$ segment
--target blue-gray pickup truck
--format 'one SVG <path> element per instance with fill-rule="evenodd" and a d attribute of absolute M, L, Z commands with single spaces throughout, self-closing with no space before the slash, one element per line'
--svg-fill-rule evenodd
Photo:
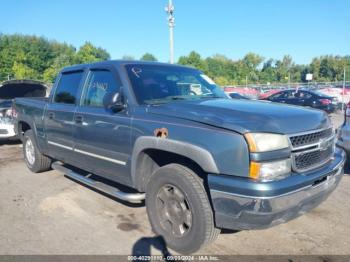
<path fill-rule="evenodd" d="M 290 220 L 314 208 L 327 198 L 337 186 L 343 175 L 345 153 L 335 146 L 335 133 L 327 114 L 318 110 L 265 102 L 230 99 L 208 76 L 195 69 L 182 66 L 150 62 L 126 61 L 107 61 L 96 63 L 67 67 L 60 72 L 48 99 L 15 99 L 14 106 L 16 121 L 16 131 L 22 140 L 24 157 L 28 168 L 34 172 L 43 172 L 53 168 L 84 184 L 128 202 L 145 202 L 150 222 L 155 233 L 163 237 L 169 248 L 181 253 L 190 253 L 215 240 L 221 229 L 245 230 L 267 228 Z"/>

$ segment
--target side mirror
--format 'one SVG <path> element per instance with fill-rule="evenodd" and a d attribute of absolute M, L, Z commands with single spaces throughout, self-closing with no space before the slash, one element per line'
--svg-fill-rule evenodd
<path fill-rule="evenodd" d="M 126 107 L 125 103 L 124 102 L 124 98 L 122 90 L 118 91 L 120 92 L 114 93 L 106 94 L 104 101 L 104 104 L 107 109 L 111 110 L 116 113 L 117 112 L 124 110 Z"/>

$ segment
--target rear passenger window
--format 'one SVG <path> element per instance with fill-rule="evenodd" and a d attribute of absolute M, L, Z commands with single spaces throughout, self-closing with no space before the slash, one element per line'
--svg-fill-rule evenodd
<path fill-rule="evenodd" d="M 87 106 L 98 107 L 104 107 L 104 99 L 108 96 L 112 95 L 118 92 L 120 88 L 120 84 L 116 80 L 115 76 L 110 71 L 106 70 L 94 70 L 90 72 L 88 79 L 85 93 L 83 101 L 83 105 Z"/>
<path fill-rule="evenodd" d="M 79 86 L 83 75 L 83 71 L 77 71 L 73 72 L 65 73 L 62 74 L 55 92 L 54 101 L 55 103 L 74 104 L 76 103 L 78 92 Z"/>

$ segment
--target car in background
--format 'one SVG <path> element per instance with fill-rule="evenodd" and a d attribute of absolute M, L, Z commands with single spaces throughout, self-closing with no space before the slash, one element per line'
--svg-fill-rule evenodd
<path fill-rule="evenodd" d="M 240 99 L 249 100 L 249 98 L 239 93 L 235 92 L 227 92 L 229 93 L 226 93 L 230 98 L 235 99 Z"/>
<path fill-rule="evenodd" d="M 345 118 L 343 125 L 341 127 L 338 132 L 338 136 L 337 145 L 345 150 L 347 154 L 347 155 L 349 159 L 350 153 L 350 102 L 346 105 Z"/>
<path fill-rule="evenodd" d="M 47 86 L 41 82 L 37 81 L 27 80 L 11 80 L 0 84 L 0 139 L 16 139 L 16 136 L 14 128 L 14 119 L 15 113 L 12 109 L 12 105 L 13 99 L 17 98 L 26 97 L 45 97 L 47 93 Z"/>
<path fill-rule="evenodd" d="M 259 96 L 259 100 L 263 100 L 272 95 L 281 91 L 281 89 L 271 89 L 264 92 L 261 92 Z"/>
<path fill-rule="evenodd" d="M 257 99 L 259 96 L 259 92 L 256 88 L 246 87 L 237 87 L 227 86 L 229 87 L 225 87 L 224 90 L 226 93 L 230 93 L 233 92 L 238 93 L 250 99 Z"/>
<path fill-rule="evenodd" d="M 288 90 L 280 91 L 264 99 L 273 102 L 289 104 L 300 106 L 310 107 L 323 110 L 329 113 L 336 111 L 338 107 L 338 100 L 334 97 L 328 96 L 316 91 L 305 90 L 301 89 L 290 89 Z"/>

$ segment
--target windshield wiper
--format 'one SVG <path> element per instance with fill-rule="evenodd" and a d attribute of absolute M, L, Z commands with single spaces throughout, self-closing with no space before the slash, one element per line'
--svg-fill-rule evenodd
<path fill-rule="evenodd" d="M 168 96 L 170 97 L 166 97 L 166 99 L 177 100 L 186 100 L 187 98 L 183 96 Z"/>

